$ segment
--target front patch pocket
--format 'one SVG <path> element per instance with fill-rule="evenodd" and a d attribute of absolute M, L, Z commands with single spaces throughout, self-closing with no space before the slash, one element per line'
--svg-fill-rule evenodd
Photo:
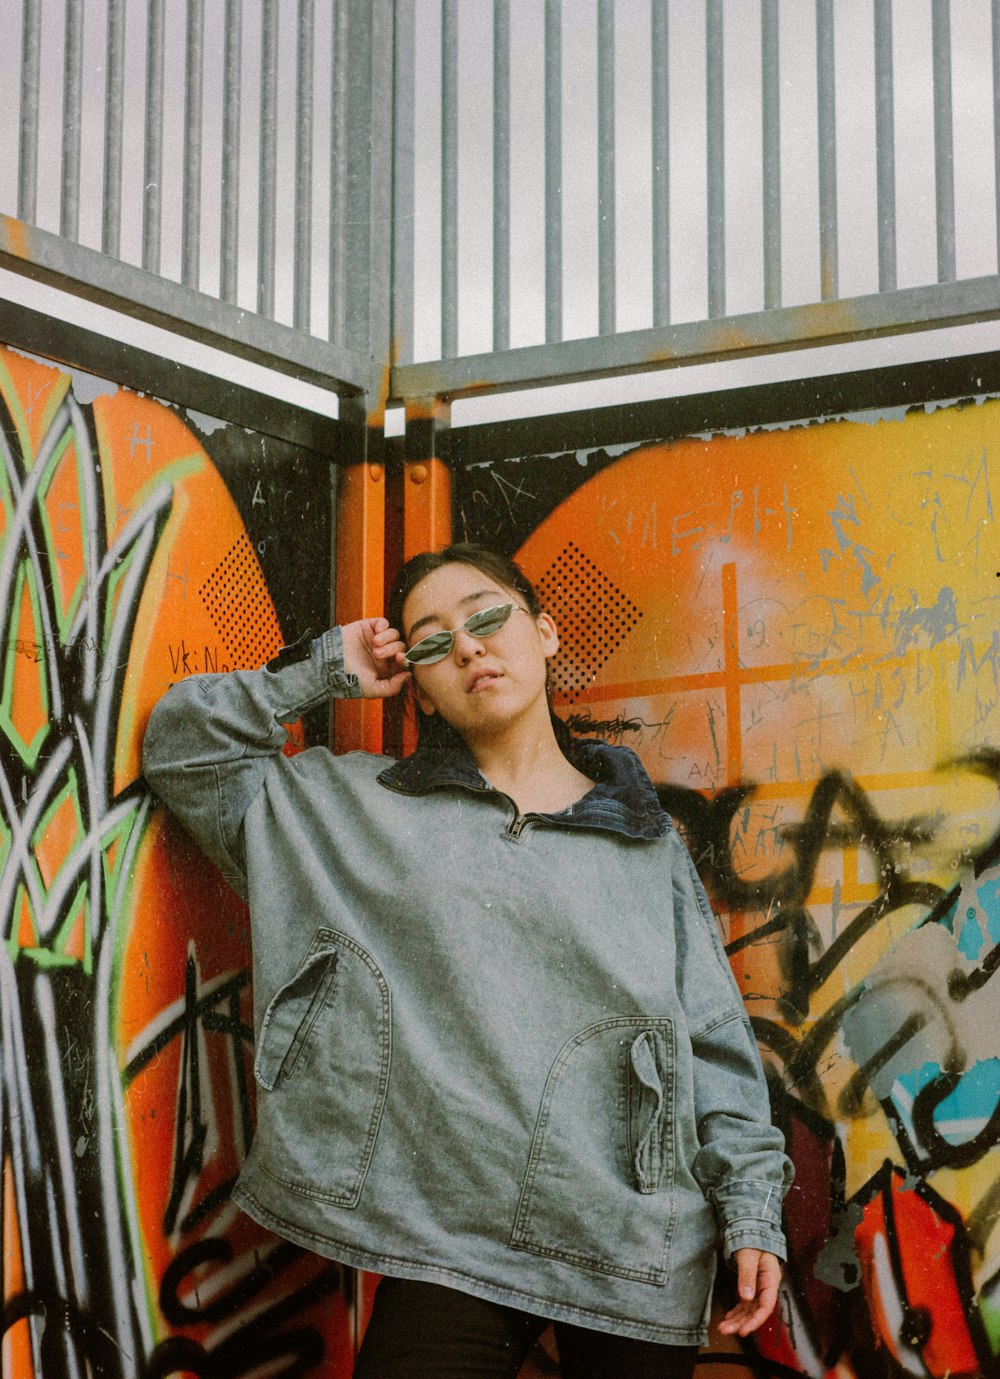
<path fill-rule="evenodd" d="M 547 1078 L 511 1239 L 512 1246 L 599 1272 L 653 1284 L 666 1282 L 668 1249 L 675 1213 L 673 1100 L 674 1026 L 669 1018 L 618 1017 L 595 1024 L 571 1039 L 561 1050 Z"/>
<path fill-rule="evenodd" d="M 318 931 L 295 976 L 274 995 L 263 1018 L 254 1069 L 256 1078 L 266 1094 L 258 1098 L 258 1163 L 270 1177 L 296 1192 L 346 1207 L 356 1206 L 371 1162 L 388 1088 L 391 1047 L 391 1005 L 389 988 L 378 966 L 366 951 L 346 935 L 325 928 Z"/>

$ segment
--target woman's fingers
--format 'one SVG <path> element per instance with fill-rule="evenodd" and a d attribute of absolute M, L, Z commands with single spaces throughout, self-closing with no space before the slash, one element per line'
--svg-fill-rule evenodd
<path fill-rule="evenodd" d="M 384 617 L 361 619 L 342 626 L 345 668 L 357 677 L 365 697 L 389 697 L 399 693 L 409 677 L 409 671 L 401 661 L 406 649 L 398 631 Z"/>
<path fill-rule="evenodd" d="M 776 1304 L 781 1275 L 780 1261 L 772 1253 L 750 1249 L 742 1249 L 735 1252 L 735 1260 L 737 1267 L 737 1289 L 740 1300 L 726 1315 L 719 1324 L 720 1333 L 745 1336 L 758 1329 L 771 1314 Z"/>

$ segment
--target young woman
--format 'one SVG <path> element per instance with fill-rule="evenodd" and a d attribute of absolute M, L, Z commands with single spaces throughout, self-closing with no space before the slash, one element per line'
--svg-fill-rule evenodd
<path fill-rule="evenodd" d="M 283 652 L 262 671 L 190 678 L 175 686 L 153 712 L 143 757 L 147 779 L 251 906 L 259 1125 L 233 1197 L 255 1219 L 320 1254 L 383 1274 L 355 1376 L 514 1375 L 542 1329 L 553 1319 L 565 1376 L 691 1376 L 706 1326 L 718 1242 L 736 1270 L 738 1299 L 719 1329 L 745 1337 L 774 1309 L 783 1247 L 779 1208 L 790 1174 L 747 1019 L 694 866 L 633 753 L 598 742 L 573 742 L 550 713 L 545 673 L 559 636 L 518 566 L 482 548 L 460 545 L 412 559 L 401 572 L 387 618 L 365 619 Z M 419 707 L 421 747 L 403 761 L 314 749 L 286 758 L 282 724 L 332 696 L 396 696 L 408 683 Z"/>

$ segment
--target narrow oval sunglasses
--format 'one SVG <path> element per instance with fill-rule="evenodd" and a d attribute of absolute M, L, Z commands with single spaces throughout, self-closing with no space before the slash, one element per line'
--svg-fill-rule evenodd
<path fill-rule="evenodd" d="M 510 602 L 477 610 L 457 629 L 434 633 L 422 639 L 406 652 L 404 659 L 408 666 L 433 664 L 442 660 L 451 652 L 457 631 L 463 631 L 478 638 L 484 638 L 498 632 L 506 623 L 514 610 L 527 611 Z"/>

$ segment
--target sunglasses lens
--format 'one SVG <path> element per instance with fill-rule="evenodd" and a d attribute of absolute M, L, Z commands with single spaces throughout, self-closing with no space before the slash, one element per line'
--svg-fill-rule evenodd
<path fill-rule="evenodd" d="M 451 650 L 454 640 L 454 632 L 449 631 L 432 634 L 417 643 L 406 654 L 406 663 L 411 666 L 433 664 L 443 659 Z M 487 608 L 474 613 L 463 625 L 463 629 L 469 634 L 479 637 L 489 636 L 498 631 L 505 625 L 514 610 L 515 604 L 504 604 Z"/>
<path fill-rule="evenodd" d="M 444 658 L 452 647 L 453 637 L 451 632 L 443 632 L 434 634 L 420 641 L 406 653 L 406 660 L 409 665 L 422 664 L 431 664 Z"/>
<path fill-rule="evenodd" d="M 493 634 L 505 625 L 514 610 L 514 604 L 505 604 L 481 610 L 472 615 L 465 624 L 466 630 L 473 635 L 483 637 Z"/>

